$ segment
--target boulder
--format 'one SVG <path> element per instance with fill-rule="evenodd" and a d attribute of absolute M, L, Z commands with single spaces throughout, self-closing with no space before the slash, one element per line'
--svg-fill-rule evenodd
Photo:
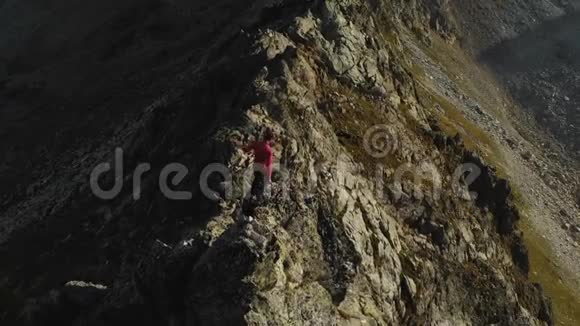
<path fill-rule="evenodd" d="M 521 155 L 524 160 L 528 161 L 532 159 L 533 158 L 533 154 L 529 151 L 526 151 L 521 154 Z"/>

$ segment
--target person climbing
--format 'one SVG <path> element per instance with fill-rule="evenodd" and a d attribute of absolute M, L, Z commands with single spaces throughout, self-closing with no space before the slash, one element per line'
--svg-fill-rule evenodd
<path fill-rule="evenodd" d="M 268 127 L 264 132 L 261 140 L 254 142 L 247 146 L 243 147 L 244 152 L 249 153 L 253 153 L 254 157 L 254 169 L 253 180 L 251 190 L 251 196 L 256 197 L 257 201 L 262 201 L 267 198 L 270 190 L 272 173 L 273 157 L 273 152 L 271 145 L 274 139 L 274 132 Z"/>

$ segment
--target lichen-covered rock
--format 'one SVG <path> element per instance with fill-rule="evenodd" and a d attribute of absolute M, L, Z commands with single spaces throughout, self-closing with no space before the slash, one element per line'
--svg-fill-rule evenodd
<path fill-rule="evenodd" d="M 127 191 L 104 206 L 82 190 L 56 209 L 51 202 L 38 211 L 87 212 L 78 221 L 68 216 L 72 235 L 57 244 L 79 261 L 74 267 L 106 285 L 106 292 L 73 299 L 82 305 L 82 314 L 60 315 L 59 323 L 78 325 L 324 325 L 499 325 L 551 323 L 551 309 L 541 290 L 527 280 L 529 261 L 516 224 L 519 214 L 511 202 L 511 189 L 480 156 L 470 152 L 459 138 L 442 135 L 431 110 L 418 100 L 416 86 L 402 52 L 388 40 L 388 33 L 403 33 L 407 27 L 427 32 L 429 27 L 446 30 L 446 25 L 436 13 L 444 9 L 419 2 L 342 0 L 338 1 L 267 1 L 236 8 L 237 12 L 223 29 L 217 42 L 200 56 L 186 67 L 175 88 L 114 135 L 111 144 L 120 139 L 127 145 L 126 169 L 146 158 L 157 165 L 177 161 L 188 164 L 190 174 L 175 188 L 193 189 L 190 201 L 172 201 L 162 195 L 156 177 L 145 177 L 139 202 Z M 270 199 L 262 202 L 243 197 L 244 174 L 251 162 L 236 141 L 251 140 L 267 126 L 277 134 L 274 150 L 278 162 Z M 38 290 L 51 294 L 31 303 L 50 307 L 48 313 L 64 308 L 50 289 L 60 289 L 62 280 L 53 274 L 38 277 L 38 288 L 28 289 L 27 295 Z M 208 176 L 207 185 L 215 191 L 210 199 L 198 187 L 205 166 L 218 162 L 232 171 L 231 177 Z M 482 170 L 482 176 L 470 185 L 451 179 L 456 167 L 468 162 Z M 6 273 L 6 283 L 18 289 L 17 268 Z M 91 260 L 74 250 L 78 244 L 95 253 Z M 369 129 L 383 132 L 384 139 L 370 140 Z M 10 257 L 17 267 L 28 267 L 16 258 Z M 51 252 L 39 262 L 54 262 Z M 9 317 L 20 321 L 18 313 Z"/>

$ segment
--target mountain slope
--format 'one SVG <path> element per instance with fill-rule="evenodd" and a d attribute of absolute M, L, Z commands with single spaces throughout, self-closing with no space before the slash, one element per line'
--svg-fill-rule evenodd
<path fill-rule="evenodd" d="M 529 257 L 516 223 L 520 216 L 513 191 L 487 157 L 495 149 L 494 140 L 421 84 L 406 47 L 428 41 L 433 18 L 443 15 L 443 7 L 429 2 L 339 1 L 261 1 L 250 6 L 224 0 L 207 4 L 157 1 L 120 10 L 117 23 L 97 23 L 84 47 L 107 45 L 111 29 L 120 28 L 133 37 L 120 37 L 121 50 L 105 51 L 105 60 L 78 72 L 87 82 L 77 86 L 95 96 L 70 97 L 57 92 L 57 72 L 71 69 L 69 61 L 9 72 L 1 95 L 8 108 L 56 103 L 66 98 L 62 116 L 47 111 L 57 121 L 38 136 L 38 148 L 10 149 L 13 159 L 1 176 L 8 179 L 17 170 L 31 179 L 16 178 L 3 191 L 0 252 L 4 263 L 0 275 L 2 317 L 7 323 L 99 325 L 114 325 L 135 322 L 147 325 L 309 324 L 316 325 L 353 324 L 527 324 L 553 324 L 551 307 L 540 286 L 529 281 Z M 274 178 L 274 198 L 253 208 L 242 208 L 240 194 L 249 160 L 235 140 L 249 141 L 267 126 L 277 132 L 276 156 L 281 167 Z M 97 199 L 89 186 L 89 174 L 100 162 L 112 161 L 116 147 L 123 148 L 123 191 L 112 200 Z M 192 191 L 192 200 L 170 200 L 158 184 L 163 167 L 175 161 L 188 167 L 188 175 L 174 188 Z M 144 161 L 153 168 L 144 175 L 140 199 L 134 200 L 132 171 Z M 200 177 L 209 163 L 221 163 L 233 172 L 231 177 Z M 32 77 L 44 76 L 46 97 L 31 97 L 39 88 L 14 86 Z M 110 89 L 108 79 L 96 84 L 103 72 L 119 73 L 119 67 L 127 67 L 126 78 Z M 44 148 L 54 130 L 71 130 L 60 146 Z M 26 113 L 10 133 L 15 144 L 31 116 Z M 225 198 L 216 202 L 199 188 L 200 179 Z M 42 163 L 31 162 L 35 173 L 19 164 L 36 154 Z M 98 95 L 114 93 L 113 88 L 127 92 L 101 103 Z M 71 129 L 59 118 L 73 113 Z M 240 213 L 255 217 L 251 224 L 239 220 Z M 149 19 L 164 22 L 151 30 L 146 23 Z M 113 185 L 116 177 L 108 173 L 103 185 Z M 470 171 L 480 171 L 479 178 L 469 180 Z M 165 32 L 162 40 L 153 37 L 158 29 Z M 26 189 L 10 194 L 19 182 Z M 452 34 L 444 28 L 438 31 L 450 39 Z M 99 118 L 99 113 L 111 111 L 111 117 Z"/>

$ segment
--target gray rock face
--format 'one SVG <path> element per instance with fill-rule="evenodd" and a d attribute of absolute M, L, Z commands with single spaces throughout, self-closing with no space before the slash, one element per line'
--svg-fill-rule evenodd
<path fill-rule="evenodd" d="M 429 110 L 416 99 L 415 83 L 396 41 L 389 41 L 385 35 L 400 33 L 406 20 L 429 29 L 431 8 L 418 3 L 346 1 L 261 1 L 248 8 L 224 1 L 209 5 L 208 15 L 223 14 L 223 6 L 236 11 L 231 23 L 211 27 L 222 30 L 209 48 L 196 37 L 207 39 L 206 30 L 188 40 L 194 44 L 204 44 L 201 54 L 190 59 L 172 88 L 111 135 L 107 143 L 92 144 L 94 154 L 71 161 L 76 172 L 87 172 L 109 153 L 107 145 L 123 143 L 127 171 L 143 160 L 158 164 L 181 161 L 191 172 L 177 187 L 193 189 L 191 201 L 171 201 L 159 190 L 157 175 L 144 177 L 140 201 L 135 201 L 132 193 L 124 192 L 106 205 L 95 199 L 88 188 L 63 177 L 59 181 L 75 190 L 67 199 L 57 200 L 50 185 L 37 185 L 43 196 L 21 199 L 4 211 L 13 218 L 22 213 L 21 206 L 38 208 L 47 229 L 12 224 L 2 241 L 10 269 L 1 273 L 2 285 L 12 295 L 34 301 L 31 324 L 54 322 L 76 325 L 343 325 L 468 325 L 513 324 L 540 325 L 551 322 L 550 305 L 540 289 L 527 280 L 528 258 L 515 223 L 520 215 L 510 200 L 510 187 L 478 156 L 465 148 L 460 138 L 443 135 Z M 275 157 L 282 168 L 276 174 L 270 201 L 249 204 L 241 198 L 244 171 L 252 164 L 232 139 L 248 139 L 266 127 L 276 131 Z M 218 161 L 232 171 L 232 177 L 203 179 L 225 199 L 206 198 L 198 187 L 203 168 Z M 469 162 L 482 170 L 482 177 L 469 186 L 453 179 L 450 170 Z M 40 241 L 21 250 L 39 260 L 27 261 L 10 253 L 31 238 Z M 19 304 L 0 317 L 10 322 L 23 320 Z M 79 313 L 65 314 L 72 303 L 58 300 L 60 292 L 68 293 Z M 77 272 L 95 283 L 68 283 Z M 36 266 L 46 266 L 47 274 L 37 275 L 31 272 Z M 375 140 L 368 130 L 385 132 Z M 67 269 L 55 264 L 67 256 Z M 464 193 L 470 190 L 478 193 L 476 201 Z M 128 176 L 123 185 L 133 184 Z M 227 197 L 226 185 L 233 189 Z"/>

